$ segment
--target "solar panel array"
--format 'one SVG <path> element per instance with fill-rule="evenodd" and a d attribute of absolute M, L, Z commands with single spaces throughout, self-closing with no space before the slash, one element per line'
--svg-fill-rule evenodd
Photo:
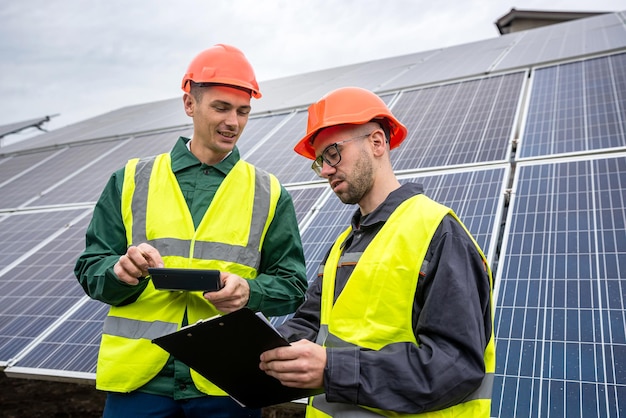
<path fill-rule="evenodd" d="M 495 324 L 497 364 L 492 413 L 496 417 L 626 417 L 626 117 L 626 50 L 611 51 L 578 57 L 564 56 L 562 46 L 566 39 L 548 40 L 542 52 L 549 64 L 457 77 L 443 75 L 437 83 L 423 84 L 401 65 L 386 67 L 384 59 L 351 67 L 350 73 L 376 85 L 389 87 L 381 95 L 410 132 L 402 146 L 392 151 L 392 160 L 401 182 L 422 182 L 428 196 L 455 209 L 485 252 L 495 273 Z M 84 234 L 94 205 L 110 173 L 123 166 L 127 159 L 169 151 L 178 136 L 189 136 L 193 128 L 178 119 L 160 130 L 157 122 L 143 123 L 134 133 L 106 138 L 98 135 L 109 121 L 130 127 L 132 118 L 152 108 L 147 104 L 120 110 L 79 124 L 63 144 L 59 134 L 0 154 L 0 366 L 9 376 L 93 382 L 102 323 L 108 307 L 85 296 L 73 274 L 74 263 L 84 246 Z M 292 151 L 293 145 L 306 132 L 306 102 L 296 106 L 254 113 L 238 144 L 243 158 L 277 175 L 293 198 L 304 246 L 308 281 L 315 280 L 319 264 L 335 237 L 346 227 L 356 207 L 342 204 L 310 168 L 310 162 Z M 515 43 L 529 48 L 529 38 L 538 43 L 542 34 L 571 34 L 574 29 L 592 26 L 596 32 L 616 32 L 612 22 L 624 13 L 580 21 L 515 34 Z M 175 114 L 167 102 L 157 102 L 151 116 Z M 441 53 L 423 53 L 425 59 L 440 59 L 464 48 L 455 47 Z M 308 81 L 311 86 L 333 70 L 312 73 Z M 511 41 L 511 37 L 491 40 L 496 50 Z M 479 44 L 485 55 L 490 54 L 486 40 Z M 349 79 L 344 71 L 335 71 L 348 84 Z M 400 57 L 388 61 L 396 64 L 410 58 Z M 390 67 L 398 72 L 389 83 Z M 271 318 L 276 325 L 287 317 Z"/>

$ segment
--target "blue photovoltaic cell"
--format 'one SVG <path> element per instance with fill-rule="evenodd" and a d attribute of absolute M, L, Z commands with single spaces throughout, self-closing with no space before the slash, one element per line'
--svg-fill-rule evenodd
<path fill-rule="evenodd" d="M 518 154 L 519 158 L 535 157 L 622 147 L 626 146 L 626 53 L 553 66 L 536 70 L 533 75 L 532 88 L 523 136 Z"/>
<path fill-rule="evenodd" d="M 507 159 L 513 123 L 518 104 L 525 73 L 515 73 L 404 92 L 393 106 L 392 110 L 394 114 L 408 129 L 408 136 L 401 146 L 391 153 L 394 170 L 401 170 L 430 167 L 440 167 L 492 161 L 503 161 Z"/>
<path fill-rule="evenodd" d="M 83 211 L 72 211 L 76 218 L 83 216 L 76 224 L 59 228 L 63 233 L 30 256 L 25 261 L 5 272 L 0 278 L 0 362 L 9 361 L 58 319 L 84 295 L 73 274 L 73 267 L 77 257 L 84 247 L 84 235 L 91 211 Z"/>
<path fill-rule="evenodd" d="M 497 281 L 499 285 L 496 315 L 497 368 L 493 399 L 493 415 L 500 417 L 548 416 L 555 417 L 617 417 L 626 410 L 626 260 L 626 157 L 555 163 L 517 167 L 517 186 L 507 222 L 509 228 L 502 251 L 503 256 Z"/>

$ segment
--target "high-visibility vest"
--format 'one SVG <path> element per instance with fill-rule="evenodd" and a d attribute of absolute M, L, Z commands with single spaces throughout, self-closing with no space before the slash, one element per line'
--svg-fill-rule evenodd
<path fill-rule="evenodd" d="M 341 254 L 341 245 L 350 233 L 350 227 L 340 235 L 333 246 L 325 263 L 321 299 L 321 326 L 317 342 L 325 347 L 359 347 L 378 351 L 386 345 L 403 342 L 417 344 L 412 323 L 412 311 L 419 274 L 429 245 L 436 230 L 445 215 L 449 214 L 458 219 L 452 210 L 420 194 L 405 201 L 395 210 L 376 236 L 363 252 Z M 355 405 L 327 402 L 324 394 L 309 398 L 306 417 L 489 417 L 493 377 L 495 370 L 495 352 L 492 333 L 484 354 L 486 372 L 482 385 L 460 404 L 431 413 L 407 414 Z M 336 269 L 340 262 L 354 262 L 356 266 L 343 290 L 334 303 Z M 491 282 L 491 274 L 485 257 L 478 245 L 472 238 L 484 262 Z"/>
<path fill-rule="evenodd" d="M 136 245 L 145 242 L 155 247 L 160 253 L 166 267 L 213 269 L 235 273 L 246 279 L 255 279 L 260 263 L 260 254 L 266 232 L 273 218 L 281 190 L 277 178 L 242 160 L 238 161 L 219 187 L 200 224 L 195 228 L 191 214 L 171 167 L 170 154 L 162 154 L 151 158 L 130 160 L 125 168 L 121 207 L 128 245 Z M 112 306 L 105 320 L 97 367 L 96 385 L 99 390 L 118 392 L 131 392 L 153 379 L 168 361 L 169 353 L 150 341 L 155 338 L 176 331 L 181 327 L 186 311 L 189 323 L 220 314 L 213 305 L 204 298 L 202 292 L 181 292 L 157 291 L 150 281 L 136 302 L 123 306 Z M 192 369 L 191 376 L 198 389 L 206 394 L 226 396 L 224 392 Z"/>

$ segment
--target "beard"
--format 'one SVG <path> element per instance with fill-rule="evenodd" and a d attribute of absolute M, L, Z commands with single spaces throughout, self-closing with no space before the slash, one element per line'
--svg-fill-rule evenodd
<path fill-rule="evenodd" d="M 344 204 L 355 204 L 359 203 L 365 194 L 370 191 L 374 183 L 373 178 L 373 163 L 368 154 L 363 150 L 360 154 L 358 159 L 355 163 L 354 168 L 352 172 L 344 176 L 343 180 L 348 186 L 346 192 L 336 192 L 336 194 Z"/>

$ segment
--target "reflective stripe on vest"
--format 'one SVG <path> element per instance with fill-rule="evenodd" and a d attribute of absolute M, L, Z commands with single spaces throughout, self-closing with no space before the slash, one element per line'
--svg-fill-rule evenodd
<path fill-rule="evenodd" d="M 143 321 L 130 319 L 121 317 L 106 316 L 103 326 L 103 333 L 131 339 L 142 339 L 152 340 L 158 337 L 175 332 L 178 327 L 176 323 L 171 323 L 159 321 Z"/>
<path fill-rule="evenodd" d="M 321 307 L 321 325 L 317 343 L 329 347 L 360 347 L 377 350 L 390 343 L 403 341 L 417 344 L 412 326 L 412 320 L 401 312 L 412 311 L 413 297 L 426 252 L 433 235 L 444 216 L 449 213 L 462 224 L 451 210 L 419 194 L 406 201 L 397 208 L 363 253 L 341 253 L 341 245 L 350 233 L 350 227 L 338 237 L 325 263 Z M 469 395 L 458 405 L 431 413 L 415 414 L 405 414 L 348 404 L 326 402 L 324 394 L 313 397 L 307 407 L 307 417 L 376 417 L 383 416 L 442 417 L 465 416 L 488 417 L 490 410 L 490 403 L 495 367 L 493 333 L 484 354 L 486 373 L 481 386 Z M 356 264 L 350 279 L 335 302 L 334 299 L 334 284 L 337 265 Z M 370 291 L 374 300 L 382 293 L 382 298 L 393 299 L 396 306 L 383 306 L 371 311 L 379 303 L 368 303 Z M 385 251 L 391 241 L 396 239 L 418 244 L 409 245 L 389 251 Z M 378 277 L 385 272 L 393 290 L 379 287 L 374 276 Z M 400 324 L 396 331 L 382 331 L 390 324 Z M 407 298 L 393 298 L 394 292 L 410 296 Z M 420 220 L 408 223 L 402 221 L 408 218 Z M 474 241 L 477 248 L 486 264 L 483 253 Z M 370 326 L 365 326 L 363 321 L 369 321 Z M 333 316 L 334 311 L 342 313 Z M 384 268 L 392 264 L 393 268 Z"/>

